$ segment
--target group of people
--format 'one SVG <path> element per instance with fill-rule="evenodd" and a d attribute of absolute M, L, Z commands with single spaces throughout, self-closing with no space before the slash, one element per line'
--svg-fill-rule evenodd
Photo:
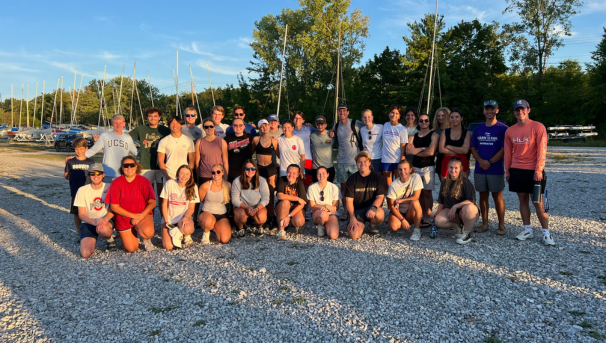
<path fill-rule="evenodd" d="M 471 133 L 462 127 L 463 113 L 459 109 L 438 108 L 432 121 L 427 113 L 418 114 L 416 109 L 392 105 L 389 110 L 389 122 L 382 125 L 374 123 L 372 110 L 363 110 L 361 120 L 350 119 L 346 103 L 338 106 L 338 122 L 329 131 L 325 116 L 315 117 L 315 127 L 305 123 L 305 114 L 299 110 L 281 124 L 275 114 L 260 120 L 255 127 L 245 122 L 245 110 L 239 106 L 234 107 L 232 125 L 224 124 L 225 110 L 220 106 L 212 107 L 211 116 L 196 124 L 199 115 L 194 107 L 184 109 L 184 118 L 171 117 L 165 126 L 160 125 L 161 111 L 153 106 L 145 111 L 149 122 L 125 133 L 123 116 L 112 116 L 113 131 L 102 133 L 90 149 L 79 139 L 74 142 L 75 158 L 66 159 L 65 177 L 69 179 L 72 199 L 71 210 L 79 233 L 82 257 L 88 257 L 94 253 L 97 236 L 106 237 L 110 249 L 115 247 L 115 239 L 118 235 L 129 253 L 138 249 L 140 236 L 147 251 L 154 248 L 151 241 L 155 231 L 153 217 L 157 199 L 162 199 L 158 206 L 161 219 L 162 246 L 168 250 L 190 244 L 195 229 L 203 229 L 202 244 L 210 244 L 210 231 L 214 230 L 219 243 L 228 243 L 233 236 L 243 236 L 250 230 L 277 229 L 278 239 L 286 239 L 285 229 L 291 225 L 297 232 L 306 222 L 306 212 L 317 229 L 317 236 L 339 237 L 339 220 L 347 221 L 347 235 L 355 240 L 365 232 L 375 235 L 386 218 L 383 203 L 387 197 L 387 226 L 394 231 L 412 231 L 411 240 L 420 240 L 422 228 L 429 228 L 429 236 L 435 239 L 439 227 L 455 229 L 456 243 L 463 244 L 471 243 L 471 233 L 481 214 L 482 222 L 475 232 L 487 232 L 489 195 L 494 199 L 499 224 L 496 233 L 505 235 L 503 190 L 507 179 L 510 191 L 517 192 L 524 229 L 516 238 L 523 241 L 534 237 L 530 222 L 529 196 L 538 182 L 545 189 L 545 164 L 547 136 L 544 125 L 529 119 L 530 105 L 523 99 L 513 105 L 517 123 L 510 128 L 496 119 L 499 109 L 497 101 L 489 100 L 482 105 L 486 121 Z M 533 203 L 543 230 L 543 242 L 547 245 L 555 245 L 548 228 L 548 219 L 542 201 Z M 436 174 L 441 182 L 436 212 L 432 212 Z M 468 178 L 470 155 L 475 157 L 474 185 Z M 89 158 L 103 148 L 103 164 L 96 164 Z M 333 160 L 333 148 L 338 150 L 335 167 Z M 140 145 L 138 160 L 134 140 Z M 479 208 L 476 202 L 476 189 L 480 194 Z M 340 204 L 344 210 L 338 215 Z"/>

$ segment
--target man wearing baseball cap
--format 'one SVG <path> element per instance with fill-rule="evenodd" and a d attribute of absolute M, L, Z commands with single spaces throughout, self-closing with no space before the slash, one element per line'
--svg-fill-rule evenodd
<path fill-rule="evenodd" d="M 510 191 L 517 193 L 520 205 L 520 212 L 525 229 L 515 237 L 522 241 L 533 238 L 533 231 L 530 222 L 529 194 L 532 194 L 535 183 L 540 184 L 543 195 L 546 183 L 545 165 L 548 137 L 544 124 L 529 119 L 530 105 L 526 100 L 521 99 L 514 103 L 513 108 L 518 123 L 507 129 L 505 136 L 505 172 Z M 548 246 L 556 246 L 548 227 L 548 216 L 544 209 L 544 203 L 542 197 L 538 203 L 533 202 L 537 216 L 542 227 L 543 243 Z"/>
<path fill-rule="evenodd" d="M 503 162 L 505 133 L 509 127 L 498 121 L 496 116 L 499 112 L 499 104 L 494 100 L 488 100 L 483 103 L 483 113 L 485 117 L 485 123 L 478 126 L 473 132 L 471 142 L 471 152 L 476 160 L 475 165 L 474 178 L 475 188 L 480 194 L 480 210 L 482 218 L 482 225 L 475 230 L 479 233 L 488 231 L 489 193 L 492 193 L 493 198 L 498 219 L 498 228 L 496 232 L 499 235 L 506 235 L 506 230 L 504 225 L 505 207 L 502 192 L 505 186 L 504 177 L 504 166 Z"/>
<path fill-rule="evenodd" d="M 328 180 L 329 182 L 333 182 L 335 177 L 335 169 L 333 165 L 333 140 L 327 130 L 327 122 L 325 116 L 317 116 L 315 122 L 317 131 L 311 133 L 310 138 L 312 165 L 312 170 L 311 174 L 313 182 L 318 182 L 317 173 L 318 168 L 322 166 L 326 168 L 329 175 Z"/>
<path fill-rule="evenodd" d="M 81 234 L 80 249 L 82 258 L 88 258 L 94 253 L 96 244 L 97 237 L 101 236 L 107 239 L 107 249 L 115 249 L 116 245 L 112 237 L 113 225 L 111 221 L 114 215 L 105 203 L 105 198 L 110 185 L 102 182 L 105 175 L 103 164 L 96 163 L 89 168 L 88 172 L 91 182 L 90 184 L 80 187 L 75 197 L 74 204 L 78 209 L 78 215 L 82 222 L 80 229 Z"/>

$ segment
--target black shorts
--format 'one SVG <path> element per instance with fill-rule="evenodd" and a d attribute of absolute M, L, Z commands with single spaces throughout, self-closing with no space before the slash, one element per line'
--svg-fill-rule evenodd
<path fill-rule="evenodd" d="M 75 197 L 71 197 L 70 200 L 70 214 L 78 215 L 79 214 L 78 209 L 78 207 L 74 206 L 74 203 Z"/>
<path fill-rule="evenodd" d="M 94 225 L 89 224 L 85 222 L 82 222 L 80 226 L 80 238 L 83 239 L 89 237 L 97 239 L 99 235 L 96 231 L 96 226 Z M 110 222 L 113 227 L 113 223 L 111 220 Z"/>
<path fill-rule="evenodd" d="M 264 166 L 258 165 L 259 171 L 259 175 L 267 180 L 269 179 L 269 177 L 277 175 L 278 173 L 276 166 L 272 163 L 270 165 Z"/>
<path fill-rule="evenodd" d="M 331 168 L 327 168 L 329 176 L 328 175 L 328 180 L 329 182 L 333 182 L 335 177 L 335 168 L 333 167 L 329 167 Z M 314 183 L 318 182 L 317 173 L 317 169 L 312 169 L 311 176 L 312 174 L 312 179 L 313 183 Z"/>
<path fill-rule="evenodd" d="M 511 192 L 532 194 L 534 186 L 534 175 L 535 171 L 533 170 L 520 169 L 514 168 L 510 168 L 509 171 L 510 174 L 509 179 L 509 191 Z M 543 177 L 541 183 L 541 194 L 544 194 L 546 183 L 546 174 L 543 170 Z"/>
<path fill-rule="evenodd" d="M 370 222 L 370 219 L 366 217 L 367 212 L 371 209 L 372 206 L 370 206 L 365 208 L 354 210 L 354 214 L 357 220 L 364 223 L 369 222 Z"/>
<path fill-rule="evenodd" d="M 215 218 L 216 222 L 217 222 L 222 219 L 228 219 L 228 214 L 226 213 L 224 214 L 213 214 L 213 215 Z"/>

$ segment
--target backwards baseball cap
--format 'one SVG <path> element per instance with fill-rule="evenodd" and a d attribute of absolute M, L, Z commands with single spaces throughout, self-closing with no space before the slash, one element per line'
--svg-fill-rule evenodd
<path fill-rule="evenodd" d="M 483 106 L 486 107 L 493 107 L 498 109 L 499 108 L 498 103 L 494 100 L 486 100 L 488 101 L 484 101 Z"/>
<path fill-rule="evenodd" d="M 347 109 L 348 108 L 346 103 L 341 103 L 339 104 L 338 105 L 338 109 L 343 108 Z"/>
<path fill-rule="evenodd" d="M 269 124 L 269 123 L 266 119 L 262 119 L 258 122 L 257 127 L 260 128 L 262 124 Z"/>
<path fill-rule="evenodd" d="M 104 173 L 104 169 L 102 164 L 100 163 L 96 163 L 89 167 L 89 172 L 94 171 L 96 171 Z"/>
<path fill-rule="evenodd" d="M 323 116 L 318 116 L 315 121 L 317 125 L 318 123 L 321 124 L 326 124 L 326 118 Z"/>
<path fill-rule="evenodd" d="M 268 121 L 273 121 L 271 120 L 278 121 L 279 121 L 279 119 L 277 115 L 275 114 L 271 114 L 270 116 L 269 114 Z"/>
<path fill-rule="evenodd" d="M 530 107 L 529 103 L 525 100 L 523 99 L 521 99 L 514 102 L 513 106 L 514 110 L 515 110 L 520 107 L 525 109 L 530 108 Z"/>

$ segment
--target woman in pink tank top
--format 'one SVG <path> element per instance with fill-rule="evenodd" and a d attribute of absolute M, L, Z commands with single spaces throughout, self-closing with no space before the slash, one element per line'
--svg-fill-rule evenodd
<path fill-rule="evenodd" d="M 195 149 L 195 167 L 199 178 L 198 183 L 201 184 L 211 180 L 212 175 L 211 174 L 212 166 L 218 164 L 223 165 L 227 175 L 229 169 L 227 155 L 227 143 L 215 134 L 215 125 L 211 118 L 205 118 L 203 121 L 203 128 L 206 135 L 197 141 Z"/>

